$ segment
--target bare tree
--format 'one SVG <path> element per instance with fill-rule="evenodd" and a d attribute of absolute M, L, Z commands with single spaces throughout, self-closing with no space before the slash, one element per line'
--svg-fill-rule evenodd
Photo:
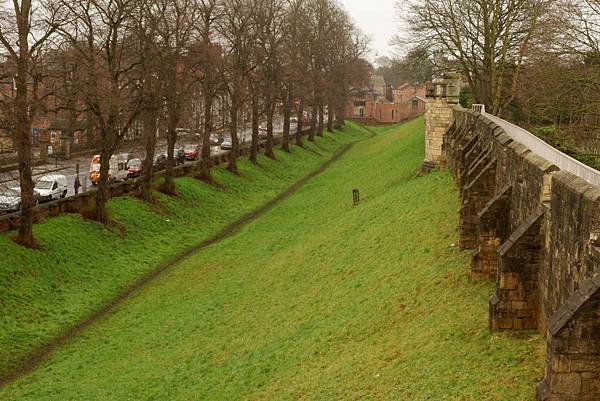
<path fill-rule="evenodd" d="M 179 124 L 186 98 L 189 94 L 191 76 L 196 63 L 192 58 L 196 55 L 188 51 L 200 14 L 199 10 L 196 6 L 195 0 L 153 0 L 145 5 L 152 10 L 151 15 L 153 21 L 156 26 L 156 54 L 159 65 L 158 72 L 161 80 L 164 84 L 164 103 L 166 110 L 167 158 L 164 183 L 161 187 L 162 192 L 172 195 L 176 194 L 176 188 L 174 178 L 174 170 L 175 165 L 174 150 L 178 134 L 177 128 Z"/>
<path fill-rule="evenodd" d="M 61 32 L 86 63 L 86 73 L 80 89 L 84 97 L 85 106 L 93 117 L 93 129 L 98 133 L 100 144 L 100 176 L 96 198 L 95 218 L 100 222 L 108 223 L 106 204 L 109 198 L 110 169 L 110 160 L 122 139 L 142 111 L 143 105 L 140 95 L 141 83 L 133 71 L 140 61 L 136 58 L 134 22 L 134 18 L 139 15 L 140 3 L 136 0 L 83 0 L 74 3 L 68 0 L 61 0 L 61 5 L 68 10 L 69 23 L 64 25 Z"/>
<path fill-rule="evenodd" d="M 296 109 L 297 124 L 294 143 L 298 146 L 303 146 L 302 138 L 302 134 L 304 127 L 304 120 L 305 100 L 309 92 L 311 86 L 309 70 L 311 55 L 311 51 L 307 39 L 311 33 L 311 29 L 307 13 L 308 4 L 306 0 L 289 0 L 288 3 L 286 17 L 284 21 L 284 43 L 282 51 L 283 62 L 282 81 L 284 86 L 293 100 L 293 105 Z"/>
<path fill-rule="evenodd" d="M 228 171 L 238 175 L 237 160 L 239 153 L 239 140 L 238 133 L 240 112 L 246 97 L 246 80 L 253 67 L 250 61 L 252 54 L 254 40 L 251 29 L 253 10 L 253 2 L 246 0 L 225 0 L 223 15 L 218 26 L 219 32 L 223 38 L 226 48 L 226 64 L 227 88 L 231 104 L 229 110 L 230 117 L 229 128 L 232 144 L 232 149 L 229 156 Z"/>
<path fill-rule="evenodd" d="M 416 1 L 408 0 L 403 4 L 397 3 L 399 8 L 404 15 L 410 27 L 411 36 L 406 40 L 417 47 L 443 51 L 451 62 L 455 62 L 463 76 L 466 78 L 477 101 L 485 104 L 490 112 L 499 115 L 514 96 L 522 65 L 539 23 L 553 0 L 494 0 L 490 1 L 472 0 L 455 1 L 451 0 L 430 0 Z"/>
<path fill-rule="evenodd" d="M 267 136 L 265 150 L 266 156 L 274 159 L 275 155 L 273 151 L 274 144 L 273 129 L 273 123 L 274 115 L 278 94 L 278 85 L 281 79 L 281 65 L 280 54 L 284 36 L 283 34 L 285 9 L 283 0 L 253 0 L 253 18 L 256 35 L 256 39 L 260 52 L 258 59 L 262 61 L 259 69 L 263 91 L 267 130 Z"/>
<path fill-rule="evenodd" d="M 222 55 L 221 47 L 215 44 L 213 40 L 215 25 L 222 13 L 222 8 L 219 0 L 198 0 L 198 6 L 200 14 L 200 21 L 198 25 L 198 41 L 192 45 L 192 50 L 196 56 L 197 64 L 201 72 L 197 74 L 202 88 L 203 103 L 204 107 L 203 118 L 202 143 L 201 152 L 201 168 L 199 174 L 199 179 L 212 184 L 213 180 L 210 171 L 211 166 L 210 151 L 210 137 L 213 127 L 212 117 L 214 101 L 221 88 L 222 83 L 219 74 L 219 66 L 221 65 Z"/>
<path fill-rule="evenodd" d="M 154 161 L 156 148 L 159 117 L 162 113 L 162 95 L 163 87 L 160 75 L 160 64 L 157 45 L 158 26 L 155 22 L 154 8 L 149 7 L 142 10 L 138 18 L 135 22 L 135 30 L 137 35 L 139 64 L 137 69 L 141 85 L 142 111 L 141 116 L 144 133 L 144 140 L 145 158 L 143 164 L 144 175 L 141 190 L 141 198 L 150 203 L 155 202 L 152 193 L 152 185 L 154 177 Z"/>
<path fill-rule="evenodd" d="M 21 193 L 21 219 L 18 234 L 16 241 L 24 246 L 31 247 L 36 246 L 32 231 L 33 219 L 32 209 L 35 204 L 34 187 L 32 176 L 32 139 L 31 128 L 32 118 L 39 104 L 31 99 L 36 98 L 37 84 L 33 71 L 37 64 L 32 60 L 40 53 L 44 45 L 55 32 L 59 24 L 58 7 L 50 2 L 34 2 L 30 0 L 12 0 L 12 6 L 0 5 L 0 43 L 8 54 L 9 61 L 14 67 L 14 80 L 15 96 L 10 102 L 12 110 L 12 117 L 9 125 L 13 132 L 12 138 L 17 149 L 19 161 L 19 177 Z"/>

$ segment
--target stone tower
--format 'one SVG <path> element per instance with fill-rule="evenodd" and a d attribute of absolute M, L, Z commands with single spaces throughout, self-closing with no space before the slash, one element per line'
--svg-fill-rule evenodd
<path fill-rule="evenodd" d="M 423 171 L 431 171 L 440 162 L 442 155 L 442 147 L 444 136 L 454 121 L 452 109 L 459 103 L 460 85 L 460 79 L 457 73 L 445 73 L 442 78 L 434 79 L 432 84 L 428 88 L 427 93 L 425 117 L 426 126 L 425 151 L 425 160 L 423 164 Z"/>

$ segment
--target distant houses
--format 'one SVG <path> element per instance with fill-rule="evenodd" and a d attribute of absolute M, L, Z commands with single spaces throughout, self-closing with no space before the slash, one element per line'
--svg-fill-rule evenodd
<path fill-rule="evenodd" d="M 372 75 L 369 80 L 366 86 L 362 88 L 352 88 L 351 93 L 350 100 L 347 106 L 347 114 L 348 118 L 366 122 L 383 123 L 395 123 L 413 118 L 424 113 L 425 109 L 426 84 L 411 84 L 407 83 L 395 88 L 386 84 L 384 77 L 380 75 Z"/>

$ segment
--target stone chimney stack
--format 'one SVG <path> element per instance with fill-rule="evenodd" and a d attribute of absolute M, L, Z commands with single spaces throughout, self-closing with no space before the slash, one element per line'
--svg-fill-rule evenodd
<path fill-rule="evenodd" d="M 437 166 L 442 156 L 442 147 L 444 136 L 454 121 L 452 110 L 459 101 L 460 89 L 461 84 L 458 74 L 454 73 L 445 73 L 442 78 L 434 79 L 432 84 L 427 89 L 427 93 L 425 117 L 426 126 L 425 153 L 425 160 L 423 164 L 423 171 L 430 171 Z"/>

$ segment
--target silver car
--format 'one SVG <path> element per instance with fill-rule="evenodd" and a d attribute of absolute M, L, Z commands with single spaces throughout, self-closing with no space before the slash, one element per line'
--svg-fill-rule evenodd
<path fill-rule="evenodd" d="M 232 150 L 232 143 L 230 139 L 226 139 L 221 143 L 220 148 L 223 150 Z"/>
<path fill-rule="evenodd" d="M 6 189 L 0 193 L 0 212 L 12 212 L 20 210 L 21 200 L 21 191 L 19 187 L 14 187 Z"/>

